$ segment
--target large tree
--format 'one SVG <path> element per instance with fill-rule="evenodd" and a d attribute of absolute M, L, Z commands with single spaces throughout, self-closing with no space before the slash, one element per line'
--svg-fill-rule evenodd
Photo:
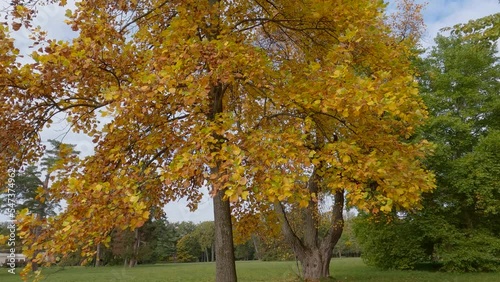
<path fill-rule="evenodd" d="M 342 212 L 345 192 L 352 205 L 374 212 L 416 206 L 421 193 L 432 189 L 432 177 L 420 167 L 419 160 L 427 149 L 425 142 L 418 144 L 405 141 L 426 116 L 414 83 L 408 59 L 411 45 L 394 37 L 383 19 L 383 2 L 370 0 L 350 2 L 326 1 L 268 1 L 176 0 L 120 1 L 91 0 L 79 2 L 76 10 L 68 13 L 68 22 L 79 35 L 71 41 L 48 40 L 43 32 L 35 30 L 33 36 L 42 48 L 32 54 L 35 63 L 0 73 L 3 90 L 0 121 L 12 138 L 2 151 L 2 168 L 8 162 L 37 158 L 38 132 L 59 113 L 66 113 L 73 130 L 91 135 L 96 145 L 95 154 L 84 159 L 78 168 L 68 165 L 66 177 L 54 186 L 54 198 L 68 201 L 67 211 L 50 219 L 51 241 L 41 241 L 32 247 L 60 254 L 79 249 L 89 258 L 95 253 L 96 245 L 109 243 L 113 228 L 134 229 L 142 225 L 152 214 L 158 217 L 165 202 L 187 196 L 191 208 L 195 209 L 202 196 L 201 187 L 208 186 L 214 202 L 216 281 L 236 281 L 230 202 L 242 201 L 235 207 L 247 207 L 254 201 L 267 203 L 279 215 L 285 234 L 303 265 L 305 279 L 315 280 L 328 275 L 331 250 L 342 230 Z M 334 195 L 332 226 L 326 237 L 319 241 L 315 226 L 318 202 L 325 195 Z M 300 240 L 286 222 L 289 207 L 300 207 L 307 228 Z M 10 61 L 15 60 L 16 51 L 8 39 L 5 47 Z M 100 116 L 111 116 L 111 122 L 99 127 Z M 22 213 L 21 220 L 26 227 L 33 219 Z M 17 6 L 18 16 L 24 16 L 26 7 Z"/>
<path fill-rule="evenodd" d="M 242 233 L 252 234 L 248 226 L 258 226 L 252 214 L 263 220 L 263 225 L 280 223 L 283 234 L 302 266 L 304 279 L 313 281 L 329 276 L 329 266 L 333 248 L 341 236 L 343 228 L 343 211 L 346 203 L 371 213 L 412 209 L 416 207 L 421 193 L 432 190 L 432 175 L 427 173 L 420 162 L 426 150 L 427 145 L 409 139 L 414 133 L 415 127 L 421 124 L 426 114 L 412 78 L 413 72 L 409 60 L 415 38 L 406 41 L 400 37 L 404 34 L 386 29 L 376 30 L 366 26 L 384 26 L 379 13 L 383 7 L 371 2 L 364 2 L 358 6 L 344 6 L 361 21 L 350 21 L 345 33 L 338 37 L 329 37 L 335 31 L 329 26 L 314 34 L 302 32 L 312 27 L 294 27 L 299 31 L 267 30 L 273 36 L 268 49 L 276 55 L 271 58 L 288 58 L 276 63 L 287 76 L 276 81 L 273 98 L 284 97 L 279 104 L 270 102 L 267 109 L 270 113 L 260 120 L 257 129 L 263 133 L 246 139 L 245 147 L 249 153 L 246 159 L 256 169 L 246 173 L 246 179 L 253 184 L 248 199 L 235 206 L 236 221 L 247 227 L 237 229 Z M 295 3 L 288 13 L 302 11 L 302 18 L 317 17 L 326 21 L 342 13 L 329 6 L 301 6 Z M 329 229 L 322 234 L 319 229 L 321 214 L 326 208 L 331 212 Z M 295 42 L 309 42 L 298 47 Z M 228 196 L 233 196 L 232 191 L 227 191 Z"/>
<path fill-rule="evenodd" d="M 414 267 L 419 263 L 431 261 L 439 263 L 443 269 L 454 271 L 472 271 L 495 270 L 500 266 L 498 258 L 500 254 L 500 234 L 498 214 L 500 207 L 500 158 L 499 153 L 500 141 L 500 84 L 498 79 L 500 72 L 496 42 L 499 35 L 485 25 L 481 28 L 480 23 L 485 23 L 498 18 L 498 14 L 471 22 L 467 25 L 458 25 L 457 28 L 465 28 L 466 32 L 455 31 L 448 37 L 440 35 L 435 39 L 436 44 L 425 58 L 420 61 L 422 94 L 428 106 L 431 117 L 420 133 L 420 138 L 425 138 L 436 144 L 435 154 L 427 160 L 427 166 L 436 172 L 437 186 L 435 193 L 425 195 L 422 210 L 416 213 L 406 213 L 404 218 L 390 218 L 388 225 L 364 221 L 358 227 L 368 261 L 378 266 L 403 268 Z M 414 242 L 411 250 L 394 247 L 408 244 L 408 242 Z M 397 233 L 405 235 L 393 236 Z"/>

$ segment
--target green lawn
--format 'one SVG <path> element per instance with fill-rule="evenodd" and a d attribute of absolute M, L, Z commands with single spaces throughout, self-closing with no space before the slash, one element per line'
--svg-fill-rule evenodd
<path fill-rule="evenodd" d="M 120 267 L 102 267 L 98 268 L 88 267 L 67 267 L 63 269 L 56 267 L 43 270 L 44 279 L 41 281 L 82 282 L 116 282 L 121 281 L 160 282 L 183 282 L 214 281 L 215 267 L 214 263 L 191 263 L 186 264 L 142 265 L 131 269 Z M 422 282 L 427 281 L 448 282 L 493 282 L 500 281 L 500 273 L 463 274 L 417 271 L 384 271 L 364 265 L 360 258 L 344 258 L 342 259 L 333 259 L 331 265 L 331 274 L 338 281 L 406 282 Z M 269 262 L 251 261 L 249 262 L 238 262 L 237 267 L 239 282 L 257 282 L 261 281 L 282 282 L 291 282 L 300 281 L 297 275 L 298 271 L 295 262 Z M 6 268 L 0 270 L 0 281 L 5 282 L 21 281 L 19 277 L 8 273 Z"/>

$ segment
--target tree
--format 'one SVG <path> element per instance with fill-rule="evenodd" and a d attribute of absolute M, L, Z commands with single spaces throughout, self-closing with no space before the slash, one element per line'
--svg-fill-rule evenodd
<path fill-rule="evenodd" d="M 17 79 L 0 84 L 7 90 L 2 98 L 0 122 L 20 146 L 9 145 L 13 150 L 2 150 L 2 159 L 17 160 L 36 159 L 37 134 L 58 112 L 67 114 L 74 130 L 92 136 L 96 145 L 95 154 L 82 160 L 79 168 L 68 166 L 66 177 L 54 185 L 55 197 L 69 202 L 65 212 L 53 218 L 48 232 L 54 235 L 51 241 L 39 241 L 36 247 L 60 253 L 81 249 L 83 256 L 92 257 L 98 244 L 109 244 L 111 230 L 141 227 L 151 216 L 160 216 L 162 205 L 181 197 L 188 197 L 190 207 L 194 209 L 202 197 L 200 187 L 208 186 L 214 202 L 216 281 L 236 281 L 232 232 L 231 208 L 245 207 L 244 201 L 264 201 L 273 212 L 278 212 L 287 239 L 293 246 L 303 266 L 305 279 L 315 280 L 328 275 L 331 250 L 341 234 L 344 193 L 351 204 L 373 212 L 416 206 L 421 193 L 432 189 L 432 177 L 422 169 L 418 159 L 423 157 L 428 146 L 404 141 L 424 119 L 426 114 L 413 83 L 408 58 L 410 45 L 394 38 L 383 20 L 383 2 L 367 0 L 339 4 L 335 1 L 220 1 L 214 0 L 164 1 L 82 1 L 75 11 L 68 12 L 68 22 L 79 35 L 70 42 L 45 39 L 45 33 L 34 30 L 33 37 L 44 47 L 32 54 L 36 63 L 19 67 L 7 75 Z M 335 195 L 331 230 L 320 245 L 315 226 L 318 200 L 325 195 Z M 299 240 L 285 219 L 291 207 L 300 209 L 306 227 L 303 240 Z M 113 120 L 100 130 L 98 116 L 109 116 Z M 27 222 L 25 215 L 21 214 L 21 222 Z M 9 43 L 5 48 L 15 50 Z M 26 150 L 23 154 L 14 148 Z"/>
<path fill-rule="evenodd" d="M 18 173 L 15 178 L 15 188 L 13 189 L 16 193 L 17 198 L 19 203 L 16 207 L 17 211 L 26 208 L 32 212 L 36 214 L 53 214 L 55 207 L 51 204 L 43 202 L 43 204 L 37 197 L 38 193 L 37 190 L 44 185 L 41 179 L 41 174 L 36 166 L 28 166 L 25 170 Z M 0 196 L 0 207 L 2 211 L 6 211 L 8 206 L 8 200 L 6 196 Z"/>
<path fill-rule="evenodd" d="M 197 238 L 191 233 L 182 237 L 177 243 L 177 257 L 178 261 L 183 262 L 195 262 L 199 260 L 201 253 L 202 255 L 201 247 Z"/>
<path fill-rule="evenodd" d="M 156 243 L 154 247 L 153 254 L 157 261 L 166 261 L 175 260 L 176 254 L 176 247 L 178 240 L 191 231 L 185 232 L 178 226 L 181 224 L 169 222 L 165 219 L 155 221 L 157 227 L 154 232 L 153 236 L 156 240 Z"/>
<path fill-rule="evenodd" d="M 207 221 L 198 224 L 196 228 L 192 234 L 197 239 L 203 254 L 203 258 L 202 261 L 214 261 L 215 257 L 214 255 L 215 229 L 213 221 Z"/>
<path fill-rule="evenodd" d="M 500 88 L 498 78 L 500 74 L 496 45 L 482 36 L 482 28 L 476 34 L 453 34 L 448 37 L 440 35 L 436 38 L 436 45 L 420 63 L 422 94 L 428 106 L 431 116 L 425 127 L 421 130 L 419 138 L 425 138 L 436 144 L 435 154 L 426 161 L 429 168 L 436 172 L 437 186 L 435 193 L 425 195 L 422 210 L 415 213 L 405 213 L 403 218 L 399 216 L 388 220 L 389 224 L 378 224 L 366 222 L 360 227 L 364 254 L 375 265 L 394 268 L 413 267 L 420 263 L 434 262 L 443 270 L 456 271 L 491 271 L 499 268 L 499 239 L 500 233 L 498 217 L 500 192 L 498 184 L 500 157 L 497 152 L 499 148 L 500 110 L 500 100 L 498 95 Z M 396 237 L 388 244 L 387 237 L 376 235 L 397 232 L 404 235 Z M 390 253 L 398 257 L 374 259 L 388 253 L 384 248 L 390 248 Z M 412 250 L 393 247 L 413 242 Z"/>
<path fill-rule="evenodd" d="M 425 232 L 419 228 L 419 222 L 408 221 L 403 219 L 399 219 L 396 215 L 389 216 L 375 217 L 364 214 L 356 217 L 354 228 L 356 237 L 361 245 L 363 261 L 367 264 L 384 269 L 413 269 L 421 263 L 430 261 L 432 253 L 429 253 L 429 248 Z M 442 222 L 436 222 L 436 228 Z M 433 252 L 431 247 L 430 252 Z"/>
<path fill-rule="evenodd" d="M 255 258 L 255 248 L 253 243 L 252 240 L 248 240 L 248 241 L 242 244 L 236 244 L 235 247 L 235 259 L 238 260 L 254 260 Z"/>
<path fill-rule="evenodd" d="M 367 21 L 376 26 L 385 26 L 376 14 L 382 7 L 370 2 L 364 2 L 357 7 L 343 6 L 340 12 L 327 4 L 321 7 L 296 4 L 293 9 L 304 11 L 301 18 L 318 17 L 327 22 L 335 15 L 348 11 L 363 22 L 349 21 L 350 27 L 346 27 L 345 37 L 332 38 L 316 30 L 312 39 L 302 32 L 309 27 L 303 22 L 294 28 L 299 32 L 285 31 L 275 31 L 277 35 L 270 44 L 280 56 L 289 60 L 276 62 L 282 71 L 291 75 L 277 82 L 275 93 L 285 99 L 268 107 L 276 111 L 261 122 L 268 127 L 265 137 L 250 139 L 248 147 L 251 153 L 249 159 L 257 167 L 266 164 L 260 171 L 256 170 L 245 177 L 255 184 L 248 200 L 237 206 L 237 222 L 251 222 L 245 214 L 250 213 L 262 218 L 262 214 L 276 211 L 283 234 L 302 266 L 304 280 L 315 281 L 329 276 L 329 265 L 333 248 L 341 237 L 344 223 L 343 212 L 345 204 L 373 213 L 417 208 L 421 193 L 431 191 L 434 187 L 432 174 L 425 171 L 420 162 L 428 148 L 424 142 L 420 143 L 409 140 L 417 126 L 421 125 L 426 113 L 411 78 L 413 71 L 409 61 L 413 40 L 403 40 L 386 29 L 380 32 L 367 28 Z M 328 208 L 332 214 L 328 231 L 321 235 L 318 229 L 321 211 Z M 327 25 L 324 29 L 327 33 L 344 28 L 338 25 L 335 29 Z M 289 42 L 308 42 L 304 47 Z M 260 148 L 270 148 L 263 152 Z M 326 207 L 322 204 L 334 203 Z"/>
<path fill-rule="evenodd" d="M 436 39 L 437 46 L 433 50 L 428 60 L 429 66 L 427 70 L 428 76 L 423 78 L 424 98 L 428 104 L 433 117 L 423 131 L 423 136 L 438 144 L 435 157 L 429 159 L 429 167 L 437 172 L 438 192 L 429 198 L 427 208 L 435 211 L 438 216 L 444 217 L 450 226 L 452 236 L 439 242 L 435 242 L 437 250 L 442 257 L 445 269 L 466 271 L 494 269 L 498 267 L 498 243 L 494 238 L 499 236 L 498 223 L 496 214 L 500 206 L 498 185 L 492 183 L 498 180 L 497 170 L 500 159 L 496 153 L 498 142 L 494 141 L 498 136 L 500 112 L 500 100 L 498 96 L 500 85 L 497 79 L 500 73 L 496 51 L 496 44 L 472 37 L 453 35 L 447 38 L 439 35 Z M 479 252 L 465 251 L 475 247 L 480 240 L 484 240 L 487 247 Z M 461 244 L 451 247 L 459 241 L 471 244 Z"/>
<path fill-rule="evenodd" d="M 17 174 L 14 180 L 15 185 L 13 190 L 16 195 L 17 206 L 14 208 L 18 211 L 23 211 L 29 213 L 33 220 L 30 227 L 35 237 L 38 237 L 42 231 L 43 225 L 46 225 L 46 218 L 56 214 L 55 210 L 60 206 L 58 201 L 52 198 L 50 187 L 50 182 L 54 179 L 59 167 L 58 161 L 63 157 L 74 160 L 79 152 L 74 150 L 75 145 L 70 145 L 54 140 L 48 140 L 52 148 L 45 151 L 41 164 L 41 169 L 45 172 L 45 176 L 42 178 L 38 167 L 31 165 L 24 170 Z M 9 205 L 8 196 L 0 196 L 0 209 L 5 210 Z M 37 263 L 33 261 L 32 266 L 33 271 L 37 270 Z"/>
<path fill-rule="evenodd" d="M 65 156 L 69 158 L 75 158 L 79 152 L 74 150 L 75 145 L 70 145 L 54 140 L 48 140 L 52 148 L 45 151 L 44 156 L 40 165 L 40 168 L 34 165 L 30 165 L 24 170 L 19 172 L 15 178 L 15 190 L 18 201 L 17 210 L 27 209 L 31 214 L 37 214 L 42 220 L 46 217 L 55 215 L 55 210 L 60 204 L 52 199 L 50 193 L 50 181 L 55 179 L 58 167 L 57 163 L 60 159 L 60 156 Z M 4 207 L 6 198 L 0 195 L 0 207 Z M 42 170 L 45 174 L 42 178 Z"/>
<path fill-rule="evenodd" d="M 98 248 L 101 249 L 100 262 L 104 264 L 122 264 L 125 266 L 133 267 L 138 264 L 162 262 L 172 261 L 177 262 L 177 245 L 180 239 L 189 234 L 200 242 L 200 238 L 207 237 L 201 232 L 203 229 L 191 222 L 179 222 L 171 223 L 164 217 L 158 220 L 154 219 L 146 221 L 144 225 L 134 230 L 126 229 L 125 230 L 115 229 L 111 232 L 109 247 L 102 246 Z M 97 267 L 97 253 L 94 261 Z M 210 236 L 213 242 L 213 229 Z"/>
<path fill-rule="evenodd" d="M 496 13 L 488 16 L 473 20 L 471 20 L 467 23 L 458 24 L 452 27 L 448 27 L 443 29 L 443 31 L 451 31 L 453 35 L 465 37 L 465 39 L 482 41 L 484 43 L 495 43 L 498 39 L 500 35 L 499 29 L 500 25 L 500 13 Z"/>
<path fill-rule="evenodd" d="M 354 221 L 356 217 L 355 213 L 352 211 L 347 211 L 345 215 L 344 228 L 341 236 L 338 242 L 335 246 L 333 251 L 335 256 L 340 258 L 344 256 L 351 257 L 356 256 L 360 256 L 361 252 L 360 246 L 354 232 Z M 324 232 L 324 227 L 322 227 L 320 232 Z M 324 220 L 321 221 L 324 223 Z"/>

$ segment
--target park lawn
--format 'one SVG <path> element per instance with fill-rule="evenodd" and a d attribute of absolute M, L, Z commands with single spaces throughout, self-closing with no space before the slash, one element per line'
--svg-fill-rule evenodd
<path fill-rule="evenodd" d="M 214 281 L 215 273 L 215 265 L 211 263 L 188 263 L 184 264 L 170 264 L 142 265 L 130 269 L 119 266 L 111 267 L 67 267 L 63 269 L 59 267 L 55 267 L 43 270 L 44 279 L 41 281 L 60 282 L 116 282 L 120 281 L 163 282 L 193 282 Z M 331 274 L 338 281 L 402 282 L 444 282 L 448 281 L 459 282 L 493 282 L 500 281 L 500 273 L 481 273 L 477 274 L 471 273 L 466 274 L 418 271 L 385 271 L 367 266 L 358 258 L 345 258 L 341 259 L 333 259 L 331 265 Z M 257 282 L 261 281 L 278 282 L 294 282 L 299 281 L 297 266 L 295 262 L 274 262 L 247 261 L 243 262 L 237 262 L 238 282 Z M 16 282 L 21 281 L 18 275 L 9 274 L 4 267 L 0 272 L 0 282 Z"/>

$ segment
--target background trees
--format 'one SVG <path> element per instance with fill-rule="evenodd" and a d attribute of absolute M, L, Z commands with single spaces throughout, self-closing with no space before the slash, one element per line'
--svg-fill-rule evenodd
<path fill-rule="evenodd" d="M 75 145 L 70 145 L 54 140 L 48 140 L 52 148 L 45 150 L 40 166 L 31 165 L 16 175 L 14 191 L 16 195 L 17 206 L 15 208 L 16 211 L 28 214 L 33 221 L 29 227 L 29 232 L 33 234 L 35 241 L 43 233 L 47 223 L 47 218 L 56 215 L 56 209 L 60 207 L 60 201 L 54 198 L 50 188 L 51 183 L 56 179 L 58 171 L 63 167 L 60 162 L 62 158 L 66 158 L 66 161 L 70 162 L 76 159 L 79 152 L 74 150 Z M 8 204 L 6 195 L 1 194 L 0 197 L 0 208 L 5 211 Z M 31 266 L 34 271 L 38 268 L 36 260 Z M 35 258 L 38 252 L 35 252 L 32 257 Z"/>
<path fill-rule="evenodd" d="M 500 84 L 498 80 L 500 69 L 497 54 L 497 46 L 490 36 L 468 36 L 456 32 L 447 37 L 439 35 L 436 39 L 436 45 L 426 58 L 422 59 L 420 83 L 423 97 L 428 106 L 431 117 L 419 136 L 436 144 L 435 154 L 426 161 L 429 168 L 436 172 L 438 190 L 424 197 L 424 209 L 415 213 L 396 214 L 388 220 L 382 218 L 380 223 L 361 221 L 358 231 L 364 250 L 364 256 L 369 263 L 388 268 L 413 268 L 419 263 L 433 261 L 439 263 L 443 269 L 454 271 L 481 271 L 499 269 L 499 225 L 498 216 L 500 193 L 499 179 L 500 155 L 499 157 Z M 480 33 L 484 29 L 476 28 Z M 393 254 L 387 257 L 381 254 Z"/>
<path fill-rule="evenodd" d="M 15 178 L 15 190 L 18 202 L 16 209 L 18 211 L 26 209 L 31 213 L 37 215 L 43 219 L 49 216 L 53 216 L 60 203 L 54 200 L 51 195 L 50 188 L 51 182 L 55 180 L 57 175 L 57 170 L 61 168 L 60 160 L 63 156 L 73 160 L 79 152 L 74 150 L 75 145 L 65 144 L 55 140 L 48 140 L 50 144 L 50 148 L 46 150 L 39 166 L 35 165 L 28 165 L 25 170 L 20 171 Z M 5 210 L 6 201 L 5 194 L 0 195 L 0 209 Z"/>
<path fill-rule="evenodd" d="M 496 51 L 496 44 L 490 42 L 471 40 L 458 36 L 443 37 L 439 35 L 436 40 L 437 47 L 432 50 L 428 61 L 429 67 L 426 71 L 429 75 L 429 80 L 423 79 L 423 94 L 433 117 L 423 131 L 423 137 L 437 144 L 436 155 L 429 159 L 429 167 L 437 172 L 437 182 L 440 189 L 427 200 L 429 212 L 433 211 L 449 225 L 448 238 L 436 238 L 437 251 L 441 256 L 446 268 L 452 270 L 463 270 L 467 271 L 493 269 L 499 266 L 498 256 L 499 252 L 497 239 L 500 234 L 498 216 L 500 191 L 498 170 L 500 159 L 497 153 L 499 147 L 498 138 L 500 114 L 500 84 L 498 80 L 500 73 L 500 67 Z M 486 243 L 479 247 L 477 243 L 482 240 Z"/>

